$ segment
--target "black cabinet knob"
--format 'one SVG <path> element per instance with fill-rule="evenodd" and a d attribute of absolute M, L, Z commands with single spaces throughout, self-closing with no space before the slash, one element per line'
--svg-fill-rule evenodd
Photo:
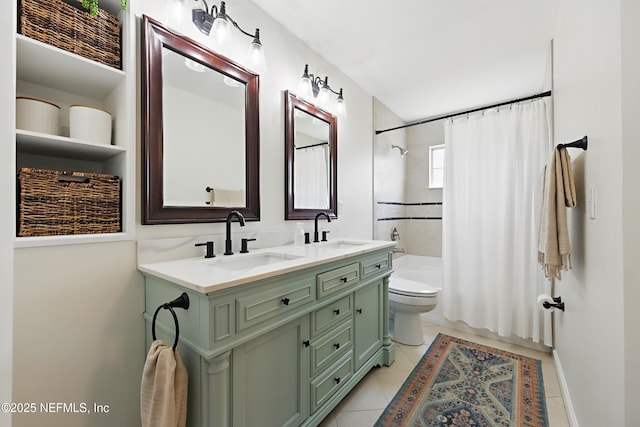
<path fill-rule="evenodd" d="M 304 342 L 303 340 L 303 344 L 305 347 L 309 347 L 310 346 L 310 342 L 309 340 L 305 340 Z"/>
<path fill-rule="evenodd" d="M 340 377 L 335 377 L 337 378 L 334 378 L 335 383 L 338 384 L 340 383 Z"/>
<path fill-rule="evenodd" d="M 289 305 L 290 299 L 285 297 L 284 299 L 283 297 L 281 301 L 283 305 Z"/>
<path fill-rule="evenodd" d="M 362 309 L 358 309 L 356 310 L 358 314 L 362 314 L 363 310 Z"/>
<path fill-rule="evenodd" d="M 338 309 L 334 309 L 333 312 L 337 315 L 341 314 L 340 313 L 340 310 Z"/>
<path fill-rule="evenodd" d="M 340 343 L 335 343 L 334 346 L 336 350 L 340 348 Z"/>

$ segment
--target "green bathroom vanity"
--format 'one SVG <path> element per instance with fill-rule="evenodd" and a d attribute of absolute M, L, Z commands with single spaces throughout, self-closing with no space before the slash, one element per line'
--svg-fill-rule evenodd
<path fill-rule="evenodd" d="M 178 260 L 138 266 L 145 276 L 147 348 L 151 345 L 151 321 L 156 308 L 186 292 L 191 300 L 188 310 L 175 309 L 180 329 L 178 348 L 189 373 L 189 389 L 187 425 L 203 427 L 233 426 L 237 427 L 316 426 L 375 365 L 391 365 L 395 358 L 395 344 L 390 340 L 388 320 L 388 280 L 392 270 L 392 242 L 343 240 L 295 247 L 289 246 L 257 250 L 247 254 Z M 167 343 L 174 341 L 174 319 L 162 309 L 156 320 L 156 336 Z"/>

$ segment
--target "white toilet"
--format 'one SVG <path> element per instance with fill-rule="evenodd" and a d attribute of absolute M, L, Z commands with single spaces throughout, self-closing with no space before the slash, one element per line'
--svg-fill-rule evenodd
<path fill-rule="evenodd" d="M 434 309 L 437 305 L 439 289 L 430 286 L 424 283 L 397 277 L 392 275 L 390 279 L 389 288 L 389 305 L 394 321 L 394 328 L 392 339 L 399 343 L 409 345 L 420 345 L 424 343 L 424 338 L 421 323 L 420 314 L 428 312 Z"/>

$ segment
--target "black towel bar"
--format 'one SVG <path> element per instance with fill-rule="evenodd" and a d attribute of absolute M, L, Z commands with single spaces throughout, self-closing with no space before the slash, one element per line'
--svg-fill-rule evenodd
<path fill-rule="evenodd" d="M 578 140 L 565 144 L 559 144 L 557 147 L 558 150 L 562 148 L 580 148 L 586 151 L 587 149 L 588 144 L 588 140 L 587 136 L 584 136 L 584 137 Z"/>
<path fill-rule="evenodd" d="M 152 335 L 154 342 L 156 339 L 156 334 L 155 329 L 156 319 L 160 309 L 165 309 L 170 311 L 174 320 L 175 328 L 175 338 L 173 346 L 174 351 L 177 346 L 179 338 L 179 325 L 176 313 L 173 309 L 174 307 L 178 308 L 189 309 L 189 297 L 184 291 L 180 296 L 172 301 L 163 304 L 157 307 L 154 314 L 152 322 Z"/>

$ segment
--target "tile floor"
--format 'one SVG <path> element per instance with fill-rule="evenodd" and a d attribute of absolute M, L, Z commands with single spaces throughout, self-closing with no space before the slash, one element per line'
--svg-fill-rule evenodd
<path fill-rule="evenodd" d="M 369 427 L 373 425 L 414 367 L 426 351 L 439 332 L 471 341 L 491 346 L 541 360 L 548 418 L 550 427 L 570 427 L 567 418 L 556 373 L 551 354 L 545 353 L 519 346 L 432 324 L 424 323 L 423 328 L 426 343 L 417 347 L 397 344 L 396 353 L 396 359 L 392 366 L 373 369 L 327 417 L 319 427 Z"/>

